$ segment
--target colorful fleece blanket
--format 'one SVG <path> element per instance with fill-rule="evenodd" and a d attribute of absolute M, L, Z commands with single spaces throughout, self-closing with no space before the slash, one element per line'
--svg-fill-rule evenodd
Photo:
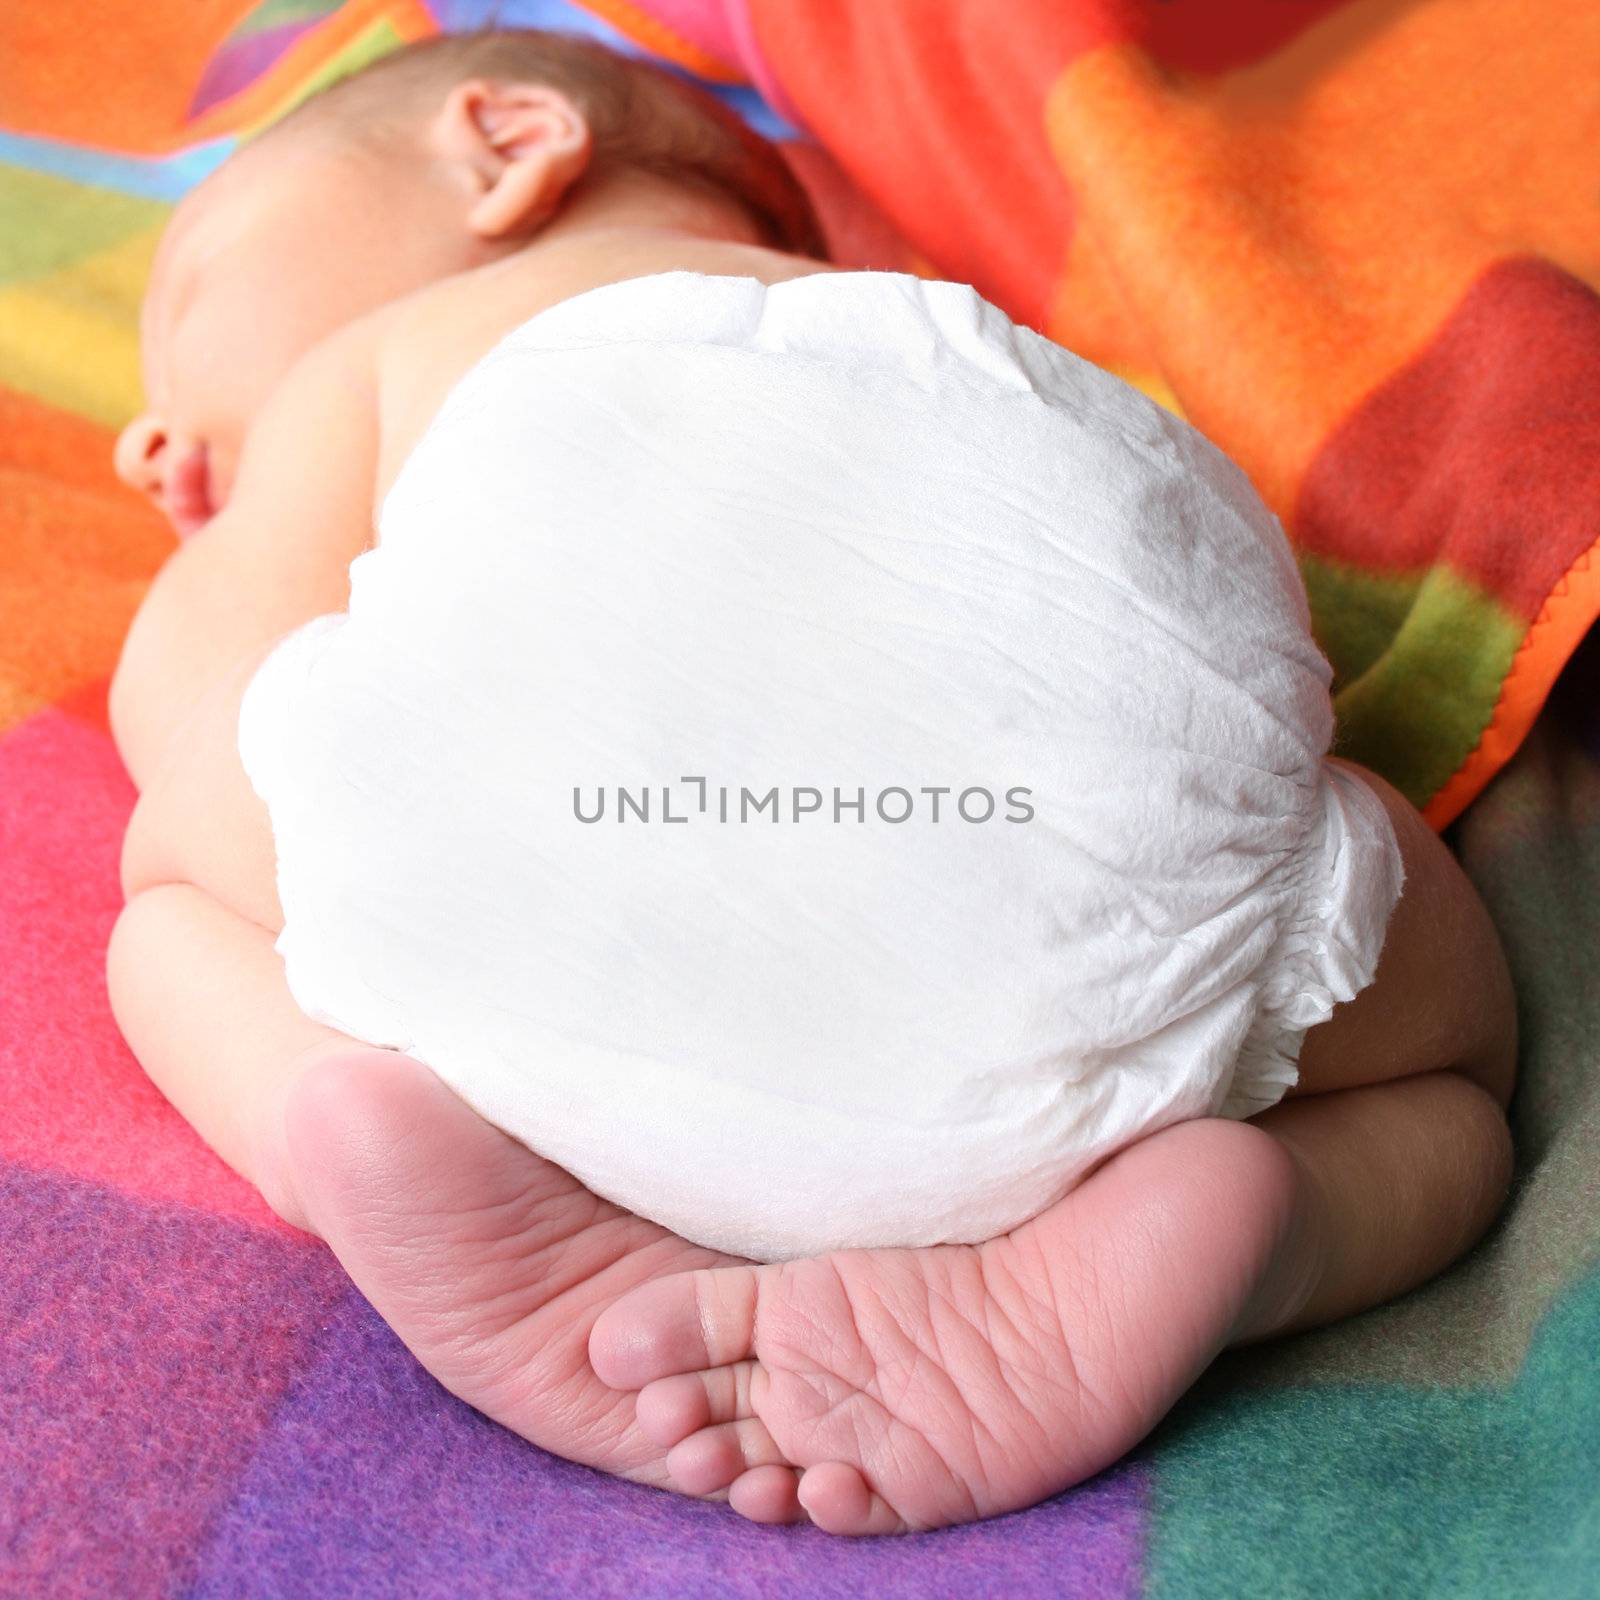
<path fill-rule="evenodd" d="M 0 9 L 0 1592 L 8 1596 L 931 1596 L 1600 1595 L 1600 642 L 1582 642 L 1600 602 L 1600 247 L 1600 11 L 1546 0 L 1513 7 L 1486 0 L 682 0 L 349 0 L 70 0 Z M 138 404 L 135 309 L 157 235 L 173 199 L 312 85 L 410 37 L 493 22 L 569 28 L 660 57 L 711 85 L 790 153 L 841 261 L 969 279 L 1005 308 L 1182 409 L 1247 467 L 1292 534 L 1337 680 L 1341 749 L 1389 774 L 1448 834 L 1496 916 L 1513 960 L 1524 1034 L 1516 1193 L 1505 1219 L 1469 1259 L 1424 1291 L 1335 1328 L 1221 1362 L 1132 1460 L 1042 1507 L 984 1525 L 899 1540 L 844 1545 L 806 1529 L 768 1530 L 544 1456 L 452 1400 L 415 1365 L 318 1245 L 289 1230 L 207 1152 L 143 1077 L 110 1020 L 101 969 L 131 791 L 105 729 L 104 690 L 122 632 L 171 537 L 109 474 L 111 432 Z"/>

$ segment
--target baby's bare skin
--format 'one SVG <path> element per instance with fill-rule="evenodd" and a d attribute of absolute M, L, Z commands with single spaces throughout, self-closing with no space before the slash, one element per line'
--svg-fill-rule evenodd
<path fill-rule="evenodd" d="M 1056 1206 L 1008 1236 L 979 1247 L 859 1252 L 765 1268 L 729 1261 L 614 1208 L 477 1117 L 418 1062 L 347 1039 L 298 1012 L 272 945 L 281 925 L 269 824 L 236 756 L 237 703 L 259 659 L 284 632 L 347 601 L 349 562 L 368 545 L 382 496 L 448 390 L 502 335 L 561 298 L 625 277 L 682 268 L 778 281 L 826 266 L 763 247 L 739 209 L 656 180 L 623 175 L 572 194 L 583 144 L 571 104 L 555 106 L 495 181 L 550 219 L 513 248 L 461 220 L 502 192 L 455 184 L 450 152 L 471 147 L 472 85 L 459 85 L 429 127 L 445 152 L 417 200 L 413 173 L 388 175 L 426 215 L 425 254 L 347 237 L 343 277 L 312 251 L 301 267 L 321 299 L 271 313 L 282 340 L 263 364 L 248 302 L 208 286 L 244 283 L 262 238 L 304 237 L 314 218 L 358 201 L 347 167 L 298 150 L 293 184 L 276 187 L 270 147 L 260 147 L 187 203 L 153 282 L 146 362 L 166 412 L 131 427 L 118 453 L 125 475 L 165 500 L 181 525 L 195 502 L 172 457 L 203 437 L 229 501 L 172 556 L 136 620 L 112 691 L 113 728 L 141 794 L 124 849 L 125 908 L 108 959 L 116 1016 L 146 1069 L 207 1140 L 291 1222 L 320 1234 L 422 1362 L 454 1392 L 542 1446 L 633 1479 L 722 1499 L 756 1520 L 810 1519 L 838 1533 L 888 1532 L 965 1520 L 1027 1505 L 1108 1465 L 1138 1441 L 1221 1348 L 1358 1311 L 1435 1273 L 1478 1238 L 1500 1205 L 1510 1166 L 1504 1121 L 1516 1048 L 1508 981 L 1488 919 L 1452 859 L 1401 797 L 1366 773 L 1393 816 L 1409 874 L 1375 983 L 1305 1040 L 1297 1094 L 1250 1125 L 1205 1120 L 1169 1129 L 1113 1157 Z M 237 321 L 246 341 L 221 374 L 184 371 L 197 317 L 213 352 Z"/>

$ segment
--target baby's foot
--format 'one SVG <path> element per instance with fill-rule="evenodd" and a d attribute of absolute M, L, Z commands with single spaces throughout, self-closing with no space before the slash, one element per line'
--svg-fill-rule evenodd
<path fill-rule="evenodd" d="M 637 1390 L 640 1432 L 664 1450 L 674 1484 L 691 1495 L 728 1489 L 734 1508 L 765 1521 L 789 1515 L 796 1497 L 815 1523 L 838 1534 L 888 1533 L 961 1522 L 1030 1505 L 1107 1467 L 1140 1440 L 1243 1324 L 1261 1325 L 1264 1297 L 1279 1298 L 1305 1277 L 1297 1263 L 1286 1266 L 1297 1178 L 1290 1156 L 1268 1134 L 1244 1124 L 1203 1120 L 1173 1127 L 1122 1152 L 1051 1209 L 1007 1236 L 977 1247 L 853 1251 L 788 1263 L 697 1271 L 651 1282 L 599 1315 L 588 1347 L 595 1372 L 617 1387 Z"/>
<path fill-rule="evenodd" d="M 634 1426 L 634 1399 L 601 1384 L 589 1366 L 586 1347 L 592 1321 L 606 1305 L 653 1276 L 737 1260 L 693 1245 L 598 1199 L 567 1174 L 486 1123 L 423 1065 L 398 1053 L 365 1048 L 340 1051 L 316 1061 L 290 1091 L 285 1113 L 287 1188 L 368 1299 L 429 1371 L 456 1395 L 532 1441 L 565 1457 L 640 1481 L 669 1487 L 662 1448 L 645 1439 Z"/>

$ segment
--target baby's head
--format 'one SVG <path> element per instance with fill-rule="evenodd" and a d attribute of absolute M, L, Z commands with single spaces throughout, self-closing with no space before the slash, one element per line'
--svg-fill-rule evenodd
<path fill-rule="evenodd" d="M 119 475 L 157 500 L 180 528 L 201 521 L 227 497 L 244 434 L 265 396 L 296 359 L 339 327 L 430 282 L 492 262 L 557 229 L 653 218 L 705 234 L 805 253 L 817 251 L 816 229 L 806 199 L 776 150 L 716 101 L 670 73 L 582 40 L 530 30 L 441 37 L 403 50 L 313 96 L 236 154 L 178 205 L 158 251 L 142 315 L 142 350 L 148 411 L 124 429 L 115 450 Z"/>

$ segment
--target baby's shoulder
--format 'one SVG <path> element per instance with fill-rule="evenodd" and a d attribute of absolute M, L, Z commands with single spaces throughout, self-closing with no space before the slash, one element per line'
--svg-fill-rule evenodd
<path fill-rule="evenodd" d="M 510 294 L 492 277 L 481 283 L 477 272 L 438 281 L 380 308 L 367 319 L 362 335 L 370 346 L 377 417 L 377 464 L 374 504 L 380 504 L 403 463 L 455 384 L 503 337 L 539 308 L 528 309 L 527 296 Z"/>

